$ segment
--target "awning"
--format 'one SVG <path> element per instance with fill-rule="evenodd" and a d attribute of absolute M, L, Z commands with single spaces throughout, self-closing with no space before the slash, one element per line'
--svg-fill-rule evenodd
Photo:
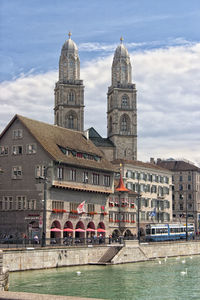
<path fill-rule="evenodd" d="M 64 228 L 63 231 L 66 232 L 73 232 L 73 229 L 69 228 Z"/>
<path fill-rule="evenodd" d="M 80 228 L 78 228 L 74 230 L 77 232 L 84 232 L 86 231 Z"/>
<path fill-rule="evenodd" d="M 57 232 L 61 232 L 61 229 L 57 228 L 51 228 L 50 231 Z"/>
<path fill-rule="evenodd" d="M 107 231 L 101 228 L 99 228 L 98 227 L 97 232 L 105 232 Z"/>
<path fill-rule="evenodd" d="M 89 228 L 88 227 L 86 231 L 89 232 L 95 232 L 95 229 Z"/>

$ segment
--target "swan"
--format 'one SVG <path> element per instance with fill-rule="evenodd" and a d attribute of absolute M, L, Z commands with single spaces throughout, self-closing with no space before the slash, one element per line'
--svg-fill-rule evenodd
<path fill-rule="evenodd" d="M 78 276 L 79 275 L 82 273 L 79 271 L 76 272 Z"/>
<path fill-rule="evenodd" d="M 167 255 L 164 260 L 165 260 L 166 263 L 167 261 L 167 257 L 168 259 Z"/>
<path fill-rule="evenodd" d="M 184 260 L 186 259 L 182 260 L 182 262 L 184 265 L 186 261 Z"/>
<path fill-rule="evenodd" d="M 192 255 L 191 257 L 190 255 L 190 259 L 193 259 Z"/>
<path fill-rule="evenodd" d="M 186 267 L 185 271 L 181 271 L 180 273 L 182 276 L 187 275 L 187 269 Z"/>
<path fill-rule="evenodd" d="M 161 264 L 161 261 L 159 259 L 159 264 Z"/>
<path fill-rule="evenodd" d="M 177 259 L 175 260 L 180 260 L 180 256 L 179 256 L 175 258 Z"/>

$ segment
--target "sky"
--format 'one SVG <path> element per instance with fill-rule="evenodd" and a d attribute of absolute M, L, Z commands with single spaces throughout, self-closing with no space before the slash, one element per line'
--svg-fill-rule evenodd
<path fill-rule="evenodd" d="M 131 57 L 133 81 L 136 85 L 137 91 L 138 125 L 138 160 L 149 161 L 150 157 L 167 159 L 168 158 L 180 159 L 184 158 L 200 166 L 200 36 L 199 32 L 200 24 L 200 0 L 94 0 L 0 0 L 0 133 L 16 113 L 31 118 L 53 124 L 54 90 L 55 84 L 58 79 L 58 64 L 62 46 L 68 37 L 68 32 L 72 31 L 72 39 L 78 45 L 81 68 L 81 75 L 85 88 L 85 129 L 93 127 L 105 138 L 107 134 L 106 114 L 107 106 L 107 94 L 108 88 L 111 84 L 111 68 L 114 52 L 122 37 Z"/>

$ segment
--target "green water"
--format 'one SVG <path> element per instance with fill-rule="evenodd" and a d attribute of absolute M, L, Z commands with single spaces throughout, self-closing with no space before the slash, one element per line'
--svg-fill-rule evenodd
<path fill-rule="evenodd" d="M 157 260 L 149 262 L 131 264 L 127 264 L 111 266 L 93 266 L 73 267 L 36 271 L 28 271 L 24 272 L 10 273 L 10 291 L 18 291 L 49 294 L 73 296 L 92 297 L 105 299 L 150 300 L 180 300 L 200 299 L 200 257 L 195 255 L 192 259 L 189 257 L 180 258 L 180 259 L 173 258 L 165 260 L 161 259 L 161 263 Z M 187 275 L 181 275 L 181 271 L 185 271 L 187 267 Z M 80 271 L 80 276 L 76 273 Z M 181 262 L 185 259 L 185 263 Z"/>

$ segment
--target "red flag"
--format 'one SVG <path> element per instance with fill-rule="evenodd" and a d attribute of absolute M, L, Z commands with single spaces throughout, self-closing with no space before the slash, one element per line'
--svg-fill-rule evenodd
<path fill-rule="evenodd" d="M 77 208 L 78 215 L 79 214 L 87 212 L 85 210 L 85 201 L 82 202 L 82 204 L 81 202 Z"/>

